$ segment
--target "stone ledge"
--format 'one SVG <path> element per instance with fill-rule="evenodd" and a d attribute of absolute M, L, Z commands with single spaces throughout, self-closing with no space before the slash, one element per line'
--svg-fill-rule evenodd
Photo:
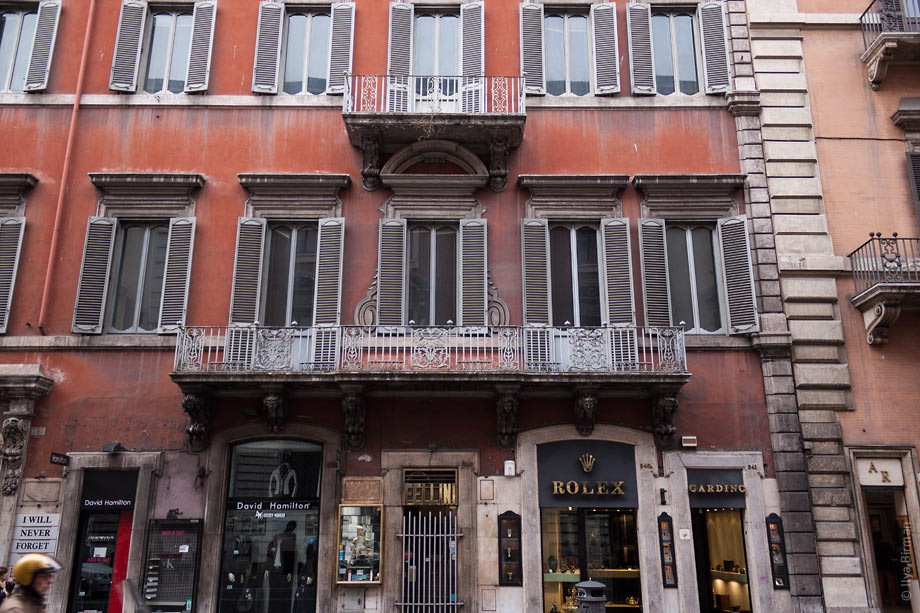
<path fill-rule="evenodd" d="M 193 215 L 195 202 L 191 192 L 204 186 L 205 180 L 202 174 L 164 173 L 120 173 L 90 172 L 89 176 L 91 181 L 103 194 L 99 202 L 99 212 L 101 216 L 125 217 L 136 216 L 148 217 L 152 215 L 176 217 Z"/>
<path fill-rule="evenodd" d="M 38 181 L 37 177 L 29 173 L 0 173 L 0 214 L 7 216 L 17 216 L 22 214 L 26 203 L 24 196 L 24 192 L 35 187 Z"/>
<path fill-rule="evenodd" d="M 176 335 L 138 334 L 104 334 L 89 336 L 76 335 L 68 336 L 63 335 L 53 336 L 0 336 L 0 351 L 38 350 L 42 351 L 101 350 L 149 350 L 174 351 L 176 344 Z"/>

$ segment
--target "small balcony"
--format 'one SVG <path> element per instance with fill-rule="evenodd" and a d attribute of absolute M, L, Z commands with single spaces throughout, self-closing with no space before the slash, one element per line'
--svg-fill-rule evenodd
<path fill-rule="evenodd" d="M 889 64 L 913 62 L 920 60 L 920 0 L 873 0 L 860 18 L 865 51 L 861 58 L 867 66 L 869 82 L 873 90 L 879 90 L 886 76 Z"/>
<path fill-rule="evenodd" d="M 507 153 L 521 144 L 526 116 L 523 76 L 346 75 L 343 117 L 351 144 L 361 149 L 364 159 L 362 171 L 365 187 L 372 190 L 379 186 L 380 156 L 394 153 L 408 145 L 423 140 L 444 140 L 459 144 L 476 154 L 490 156 L 490 183 L 495 190 L 504 189 L 505 182 Z"/>
<path fill-rule="evenodd" d="M 895 322 L 903 309 L 920 309 L 920 238 L 899 238 L 896 232 L 889 238 L 883 238 L 881 234 L 870 233 L 870 239 L 849 255 L 856 291 L 851 301 L 863 314 L 867 332 L 867 339 L 870 344 L 884 344 L 888 342 L 889 329 Z"/>

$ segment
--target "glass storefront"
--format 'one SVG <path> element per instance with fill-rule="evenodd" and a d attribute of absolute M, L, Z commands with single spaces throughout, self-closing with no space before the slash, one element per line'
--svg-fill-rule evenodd
<path fill-rule="evenodd" d="M 693 509 L 692 519 L 695 541 L 700 598 L 700 611 L 704 613 L 728 611 L 751 611 L 751 605 L 742 521 L 742 509 Z"/>
<path fill-rule="evenodd" d="M 309 442 L 282 440 L 265 440 L 239 444 L 232 448 L 230 462 L 230 477 L 224 527 L 219 605 L 219 613 L 251 612 L 256 613 L 316 613 L 319 507 L 323 446 Z"/>

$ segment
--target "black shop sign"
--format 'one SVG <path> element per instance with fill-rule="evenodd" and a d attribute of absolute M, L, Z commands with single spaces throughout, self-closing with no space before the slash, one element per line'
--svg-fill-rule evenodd
<path fill-rule="evenodd" d="M 84 473 L 82 504 L 83 509 L 100 511 L 130 509 L 134 507 L 137 485 L 137 471 L 99 471 L 89 470 Z"/>
<path fill-rule="evenodd" d="M 539 504 L 543 507 L 638 508 L 637 484 L 634 447 L 628 444 L 593 440 L 568 440 L 537 445 Z"/>
<path fill-rule="evenodd" d="M 716 469 L 687 469 L 688 491 L 690 508 L 745 508 L 746 488 L 744 484 L 742 472 L 738 470 Z"/>

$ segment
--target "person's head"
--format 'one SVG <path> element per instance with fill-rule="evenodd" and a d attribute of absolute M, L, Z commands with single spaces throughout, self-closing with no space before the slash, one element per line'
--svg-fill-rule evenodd
<path fill-rule="evenodd" d="M 13 568 L 13 576 L 17 583 L 25 589 L 31 591 L 40 596 L 44 596 L 49 590 L 53 582 L 53 573 L 61 569 L 60 565 L 53 557 L 42 554 L 26 554 L 16 562 Z"/>

